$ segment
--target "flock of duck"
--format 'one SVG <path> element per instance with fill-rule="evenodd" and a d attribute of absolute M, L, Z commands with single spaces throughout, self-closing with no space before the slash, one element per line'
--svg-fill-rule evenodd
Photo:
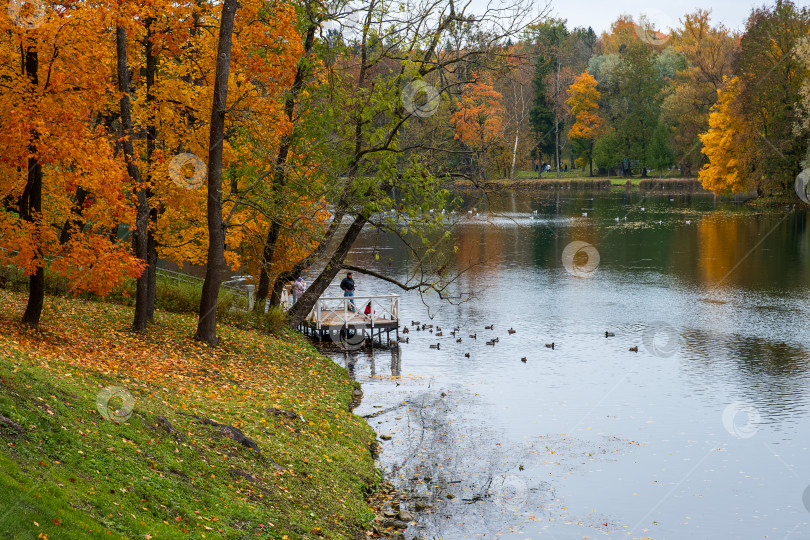
<path fill-rule="evenodd" d="M 435 328 L 433 324 L 424 324 L 419 321 L 411 321 L 411 325 L 415 331 L 426 331 L 432 334 L 436 337 L 444 337 L 443 329 L 437 325 Z M 462 343 L 463 339 L 459 335 L 461 331 L 459 327 L 455 327 L 449 332 L 451 336 L 455 338 L 457 343 Z M 488 345 L 493 347 L 500 341 L 499 337 L 495 337 L 485 342 Z M 429 349 L 441 350 L 441 342 L 429 345 Z M 604 331 L 605 338 L 616 337 L 614 332 Z M 555 342 L 545 344 L 545 348 L 555 349 Z M 494 325 L 485 325 L 484 330 L 494 331 Z M 477 340 L 477 332 L 472 334 L 468 334 L 470 339 Z M 408 334 L 411 330 L 406 325 L 401 332 Z M 510 327 L 507 331 L 509 335 L 515 334 L 516 330 Z M 630 352 L 638 352 L 638 346 L 634 346 L 629 349 Z M 400 338 L 399 343 L 407 343 L 409 338 Z M 524 364 L 528 361 L 527 356 L 520 359 Z M 470 352 L 465 352 L 464 357 L 470 358 Z"/>

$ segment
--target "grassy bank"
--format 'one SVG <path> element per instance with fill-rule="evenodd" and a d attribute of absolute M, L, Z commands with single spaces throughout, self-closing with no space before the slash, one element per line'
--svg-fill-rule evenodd
<path fill-rule="evenodd" d="M 0 382 L 0 538 L 82 539 L 87 538 L 360 538 L 372 516 L 364 497 L 379 480 L 370 452 L 375 435 L 365 421 L 347 411 L 355 386 L 344 370 L 319 354 L 307 343 L 292 333 L 278 337 L 228 326 L 220 327 L 221 346 L 215 349 L 191 341 L 195 320 L 192 315 L 161 312 L 146 336 L 129 333 L 131 310 L 125 306 L 61 297 L 48 297 L 40 331 L 32 331 L 16 322 L 24 308 L 25 294 L 0 288 Z M 112 385 L 121 389 L 107 404 L 124 423 L 103 418 L 105 396 L 99 392 Z"/>

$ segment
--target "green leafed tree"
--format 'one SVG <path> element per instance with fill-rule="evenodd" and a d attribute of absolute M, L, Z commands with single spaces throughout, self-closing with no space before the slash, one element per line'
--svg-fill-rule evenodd
<path fill-rule="evenodd" d="M 663 177 L 663 173 L 665 169 L 672 165 L 674 157 L 670 144 L 668 130 L 665 124 L 659 123 L 654 132 L 647 150 L 647 162 L 649 166 L 659 171 L 659 176 Z"/>

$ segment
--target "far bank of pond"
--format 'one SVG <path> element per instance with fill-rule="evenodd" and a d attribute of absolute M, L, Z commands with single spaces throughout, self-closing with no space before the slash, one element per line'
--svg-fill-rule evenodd
<path fill-rule="evenodd" d="M 591 177 L 585 176 L 577 177 L 566 175 L 557 179 L 554 172 L 544 173 L 542 177 L 520 177 L 512 179 L 474 180 L 455 180 L 446 184 L 450 189 L 466 190 L 471 189 L 494 190 L 514 189 L 519 190 L 529 189 L 546 190 L 570 189 L 577 190 L 608 190 L 612 188 L 636 188 L 648 191 L 652 190 L 711 193 L 703 189 L 702 182 L 698 178 L 620 177 Z"/>

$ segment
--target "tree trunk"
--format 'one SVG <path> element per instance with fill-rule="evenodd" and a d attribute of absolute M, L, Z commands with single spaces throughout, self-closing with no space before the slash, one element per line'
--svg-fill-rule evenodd
<path fill-rule="evenodd" d="M 308 267 L 326 251 L 329 245 L 336 234 L 344 217 L 344 212 L 338 212 L 334 217 L 327 230 L 323 238 L 311 253 L 296 263 L 290 271 L 280 273 L 277 277 L 273 285 L 270 296 L 270 307 L 279 307 L 281 300 L 281 295 L 285 282 L 297 279 L 306 268 Z"/>
<path fill-rule="evenodd" d="M 356 217 L 345 233 L 338 246 L 323 270 L 293 306 L 287 312 L 289 326 L 294 329 L 302 323 L 320 297 L 341 269 L 344 261 L 352 246 L 367 222 L 366 218 L 361 215 Z"/>
<path fill-rule="evenodd" d="M 146 108 L 148 116 L 146 131 L 147 199 L 150 200 L 154 197 L 151 188 L 153 182 L 152 167 L 157 135 L 157 129 L 155 123 L 155 79 L 158 61 L 151 38 L 154 34 L 152 27 L 155 19 L 150 17 L 145 20 L 146 34 L 144 46 L 146 61 Z M 157 242 L 155 236 L 159 211 L 153 207 L 149 213 L 150 218 L 147 227 L 147 237 L 146 258 L 149 266 L 145 272 L 147 285 L 146 320 L 153 323 L 156 294 L 156 286 Z"/>
<path fill-rule="evenodd" d="M 509 174 L 510 179 L 514 179 L 514 174 L 516 161 L 516 157 L 519 139 L 519 124 L 516 128 L 515 139 L 513 150 L 512 160 L 511 164 L 510 175 Z"/>
<path fill-rule="evenodd" d="M 223 143 L 234 19 L 238 0 L 224 0 L 220 24 L 209 139 L 207 206 L 208 246 L 206 274 L 203 286 L 198 324 L 194 339 L 205 342 L 213 346 L 218 343 L 216 332 L 218 294 L 222 279 L 222 272 L 224 265 L 225 229 L 222 213 Z"/>
<path fill-rule="evenodd" d="M 128 173 L 133 185 L 133 190 L 136 194 L 137 204 L 135 228 L 132 232 L 133 249 L 135 256 L 147 264 L 147 238 L 148 216 L 149 212 L 146 189 L 141 184 L 140 172 L 135 160 L 130 102 L 129 74 L 127 64 L 127 38 L 125 28 L 118 26 L 116 32 L 116 45 L 118 86 L 121 93 L 120 104 L 120 112 L 123 138 L 122 145 Z M 147 324 L 148 286 L 148 274 L 145 268 L 137 280 L 135 309 L 132 330 L 138 332 L 145 332 Z"/>
<path fill-rule="evenodd" d="M 270 275 L 269 271 L 275 253 L 275 249 L 280 232 L 280 222 L 276 219 L 272 219 L 267 238 L 264 246 L 259 280 L 255 296 L 254 310 L 259 313 L 263 313 L 270 287 Z"/>
<path fill-rule="evenodd" d="M 267 297 L 270 290 L 270 274 L 269 270 L 272 265 L 281 228 L 281 222 L 274 215 L 271 224 L 263 251 L 259 281 L 255 296 L 254 310 L 260 313 L 264 312 Z M 306 4 L 309 21 L 304 46 L 304 53 L 298 63 L 293 84 L 285 101 L 284 110 L 287 120 L 295 126 L 294 118 L 296 102 L 302 88 L 307 71 L 309 55 L 313 46 L 315 33 L 319 25 L 313 20 L 311 10 L 311 1 Z M 286 171 L 287 160 L 295 134 L 294 126 L 292 132 L 285 134 L 281 140 L 276 161 L 276 171 L 271 193 L 276 194 L 286 185 L 287 176 Z"/>
<path fill-rule="evenodd" d="M 39 226 L 41 222 L 42 204 L 42 169 L 37 157 L 29 157 L 28 162 L 28 174 L 26 190 L 26 211 L 21 213 L 23 218 Z M 44 301 L 45 285 L 44 260 L 39 260 L 36 271 L 29 278 L 29 294 L 26 308 L 21 322 L 37 328 L 40 319 Z M 34 241 L 36 247 L 35 256 L 40 259 L 42 255 L 40 246 L 41 240 L 39 232 L 35 232 Z M 33 155 L 36 151 L 36 146 L 33 142 L 29 148 Z M 33 61 L 35 66 L 37 62 L 36 57 Z"/>
<path fill-rule="evenodd" d="M 147 303 L 146 314 L 148 322 L 154 322 L 154 315 L 156 295 L 157 259 L 158 259 L 157 248 L 157 242 L 152 228 L 150 227 L 147 234 L 147 258 L 148 268 L 143 272 L 147 274 Z M 157 210 L 153 208 L 150 213 L 152 225 L 155 226 Z"/>
<path fill-rule="evenodd" d="M 70 241 L 75 231 L 81 231 L 84 226 L 84 222 L 82 218 L 83 210 L 86 198 L 89 193 L 79 186 L 76 186 L 76 200 L 71 209 L 72 217 L 67 218 L 60 234 L 59 243 L 63 245 Z"/>
<path fill-rule="evenodd" d="M 559 124 L 559 102 L 561 61 L 558 50 L 557 55 L 557 67 L 556 80 L 555 103 L 555 151 L 556 177 L 561 179 L 560 162 L 560 147 Z"/>
<path fill-rule="evenodd" d="M 20 209 L 21 217 L 37 226 L 41 225 L 42 213 L 42 169 L 39 161 L 37 143 L 39 137 L 35 128 L 30 134 L 28 166 L 27 180 L 21 200 Z M 35 256 L 38 260 L 36 270 L 29 278 L 29 296 L 22 322 L 34 327 L 38 326 L 40 319 L 44 301 L 45 286 L 44 263 L 41 250 L 41 238 L 38 231 L 34 234 Z M 35 47 L 30 46 L 25 49 L 25 70 L 29 80 L 32 98 L 35 98 L 38 90 L 38 53 Z"/>

